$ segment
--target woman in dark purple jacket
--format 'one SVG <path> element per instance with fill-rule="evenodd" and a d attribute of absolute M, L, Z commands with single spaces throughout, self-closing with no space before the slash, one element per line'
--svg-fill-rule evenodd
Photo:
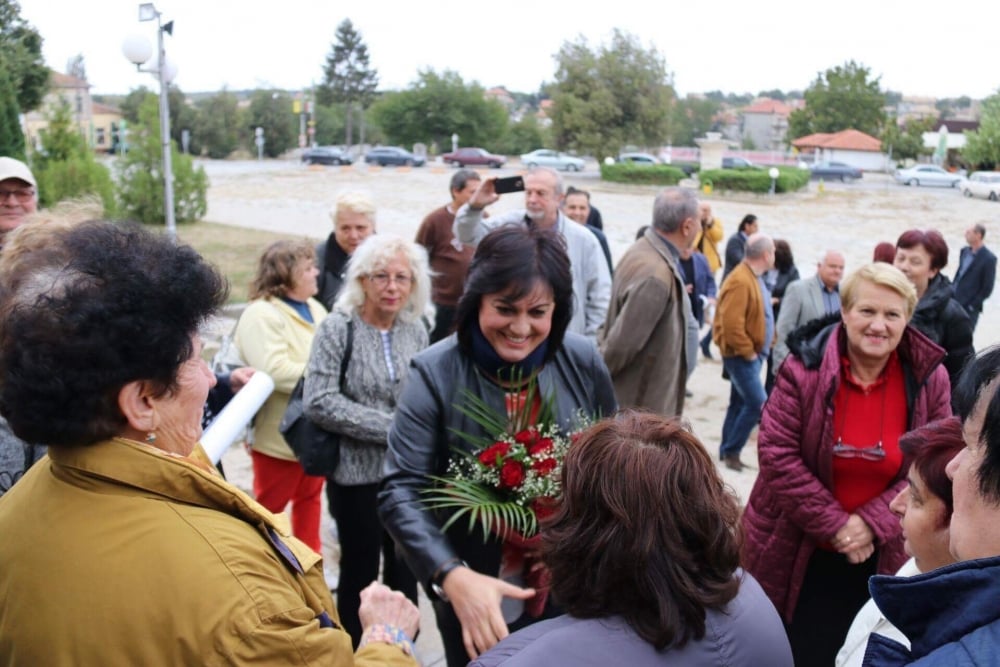
<path fill-rule="evenodd" d="M 907 324 L 916 304 L 916 292 L 901 271 L 882 263 L 864 266 L 841 283 L 842 309 L 840 316 L 804 327 L 789 337 L 790 356 L 779 370 L 773 392 L 763 412 L 759 437 L 760 472 L 744 514 L 743 566 L 757 578 L 785 621 L 796 665 L 831 665 L 854 615 L 868 598 L 867 580 L 873 573 L 893 573 L 905 562 L 899 521 L 889 509 L 889 503 L 904 486 L 906 469 L 897 440 L 906 431 L 951 414 L 948 375 L 942 363 L 944 351 Z"/>

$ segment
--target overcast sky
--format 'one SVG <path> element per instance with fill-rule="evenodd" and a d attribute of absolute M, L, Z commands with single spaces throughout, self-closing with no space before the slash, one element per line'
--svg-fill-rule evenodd
<path fill-rule="evenodd" d="M 620 0 L 616 2 L 530 2 L 522 0 L 433 0 L 427 2 L 372 0 L 279 0 L 275 2 L 220 0 L 155 0 L 166 21 L 175 21 L 173 36 L 166 36 L 168 59 L 178 66 L 177 85 L 186 92 L 267 87 L 297 89 L 322 80 L 322 65 L 340 21 L 349 17 L 366 41 L 383 89 L 406 88 L 422 68 L 457 70 L 466 81 L 528 93 L 554 78 L 554 55 L 564 42 L 583 36 L 593 45 L 608 41 L 614 26 L 629 32 L 661 52 L 681 94 L 719 90 L 738 93 L 807 88 L 819 72 L 853 59 L 870 69 L 883 88 L 911 95 L 982 98 L 996 93 L 1000 83 L 995 32 L 1000 24 L 1000 1 L 975 1 L 975 12 L 958 11 L 959 3 L 933 5 L 893 0 L 845 0 L 815 3 L 804 0 L 677 2 Z M 124 93 L 142 84 L 155 88 L 151 75 L 138 73 L 122 55 L 121 44 L 127 34 L 144 34 L 155 43 L 155 23 L 138 23 L 138 3 L 131 0 L 20 0 L 23 15 L 44 37 L 44 54 L 49 67 L 63 72 L 68 58 L 82 52 L 93 93 Z"/>

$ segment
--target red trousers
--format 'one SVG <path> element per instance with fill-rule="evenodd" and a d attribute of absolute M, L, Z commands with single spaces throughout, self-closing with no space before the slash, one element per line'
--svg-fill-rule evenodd
<path fill-rule="evenodd" d="M 290 501 L 292 503 L 291 514 L 291 525 L 293 535 L 317 552 L 321 554 L 320 524 L 322 509 L 322 490 L 325 477 L 307 475 L 298 461 L 289 461 L 276 458 L 251 450 L 254 475 L 253 489 L 257 501 L 272 513 L 282 513 Z"/>

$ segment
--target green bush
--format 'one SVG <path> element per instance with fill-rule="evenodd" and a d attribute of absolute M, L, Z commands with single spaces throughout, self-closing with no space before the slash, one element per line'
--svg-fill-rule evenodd
<path fill-rule="evenodd" d="M 73 155 L 58 161 L 46 161 L 45 166 L 34 171 L 38 183 L 39 201 L 40 205 L 47 208 L 61 201 L 88 195 L 96 195 L 100 200 L 104 208 L 104 216 L 114 217 L 115 206 L 114 187 L 109 170 L 103 165 L 96 162 L 92 155 Z"/>
<path fill-rule="evenodd" d="M 140 121 L 130 133 L 130 146 L 126 155 L 118 161 L 118 198 L 121 213 L 124 217 L 147 223 L 165 224 L 163 193 L 162 166 L 162 150 L 159 138 L 158 111 L 155 97 L 143 101 L 140 111 Z M 200 220 L 207 212 L 207 196 L 208 180 L 203 168 L 195 167 L 191 157 L 180 153 L 172 141 L 170 147 L 173 173 L 175 218 L 178 223 Z"/>
<path fill-rule="evenodd" d="M 701 171 L 699 175 L 700 182 L 704 184 L 710 182 L 715 189 L 761 193 L 769 193 L 771 186 L 771 179 L 768 173 L 769 169 L 716 169 Z M 808 184 L 810 177 L 809 171 L 795 167 L 778 167 L 779 175 L 775 184 L 775 193 L 785 193 L 800 190 Z"/>
<path fill-rule="evenodd" d="M 663 185 L 668 186 L 677 184 L 686 177 L 685 173 L 678 167 L 670 165 L 640 165 L 614 163 L 616 164 L 600 164 L 601 179 L 612 182 L 643 184 Z"/>

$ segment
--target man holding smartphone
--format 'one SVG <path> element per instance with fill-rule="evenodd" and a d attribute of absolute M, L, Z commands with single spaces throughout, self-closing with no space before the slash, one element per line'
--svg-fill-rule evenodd
<path fill-rule="evenodd" d="M 610 298 L 611 286 L 610 273 L 597 238 L 583 227 L 567 219 L 560 208 L 564 192 L 564 186 L 560 174 L 549 168 L 539 167 L 524 175 L 525 208 L 484 218 L 483 209 L 499 200 L 495 177 L 485 178 L 468 202 L 459 209 L 455 217 L 454 234 L 461 242 L 475 245 L 491 230 L 503 224 L 517 223 L 555 229 L 565 238 L 573 275 L 574 307 L 569 330 L 596 340 L 597 329 L 603 324 Z"/>

